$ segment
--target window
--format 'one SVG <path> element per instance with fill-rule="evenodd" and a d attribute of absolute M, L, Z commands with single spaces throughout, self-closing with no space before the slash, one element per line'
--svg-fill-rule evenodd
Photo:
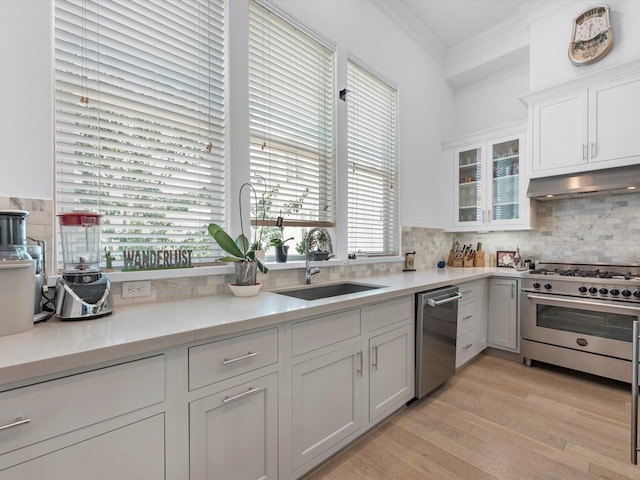
<path fill-rule="evenodd" d="M 348 248 L 349 252 L 364 251 L 371 255 L 391 255 L 398 254 L 397 169 L 397 90 L 350 59 L 348 63 L 348 97 Z"/>
<path fill-rule="evenodd" d="M 334 52 L 322 43 L 253 0 L 250 4 L 249 73 L 250 137 L 250 162 L 252 181 L 260 194 L 260 188 L 265 188 L 265 197 L 259 201 L 258 213 L 262 213 L 260 205 L 266 205 L 268 219 L 274 220 L 279 216 L 284 216 L 284 226 L 332 226 L 335 221 L 334 196 L 334 127 L 335 77 Z"/>
<path fill-rule="evenodd" d="M 56 158 L 56 199 L 58 211 L 88 210 L 103 214 L 102 245 L 111 250 L 187 247 L 194 250 L 194 257 L 217 254 L 206 227 L 211 222 L 225 224 L 225 201 L 226 113 L 224 0 L 55 0 Z"/>

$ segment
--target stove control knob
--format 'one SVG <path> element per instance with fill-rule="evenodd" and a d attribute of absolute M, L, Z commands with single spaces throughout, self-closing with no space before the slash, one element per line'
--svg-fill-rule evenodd
<path fill-rule="evenodd" d="M 609 291 L 605 288 L 600 288 L 599 293 L 602 295 L 606 295 L 608 292 Z"/>
<path fill-rule="evenodd" d="M 580 293 L 586 293 L 587 291 L 587 287 L 583 286 L 580 286 L 579 289 L 578 289 Z"/>
<path fill-rule="evenodd" d="M 597 288 L 595 287 L 590 287 L 589 289 L 589 293 L 593 294 L 597 293 Z"/>
<path fill-rule="evenodd" d="M 625 289 L 625 290 L 622 291 L 622 295 L 625 297 L 630 297 L 632 294 L 630 290 Z"/>
<path fill-rule="evenodd" d="M 614 288 L 610 290 L 610 294 L 614 296 L 616 296 L 620 294 L 620 291 L 618 289 Z"/>
<path fill-rule="evenodd" d="M 538 289 L 541 286 L 539 282 L 535 282 L 532 284 L 533 288 L 534 288 Z"/>
<path fill-rule="evenodd" d="M 546 283 L 545 285 L 544 283 L 544 287 L 546 290 L 550 290 L 552 287 L 552 285 L 548 283 Z"/>
<path fill-rule="evenodd" d="M 640 298 L 640 290 L 637 290 L 633 293 L 634 297 L 639 298 Z"/>

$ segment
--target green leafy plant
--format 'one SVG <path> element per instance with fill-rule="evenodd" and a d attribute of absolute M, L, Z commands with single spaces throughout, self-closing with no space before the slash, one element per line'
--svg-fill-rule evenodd
<path fill-rule="evenodd" d="M 317 252 L 324 251 L 324 249 L 329 240 L 326 236 L 322 231 L 316 231 L 312 236 L 309 241 L 309 250 L 312 252 L 316 251 Z M 305 231 L 302 236 L 301 242 L 296 245 L 296 250 L 299 254 L 304 255 L 305 253 L 305 246 L 308 233 L 309 232 Z"/>
<path fill-rule="evenodd" d="M 226 233 L 219 225 L 212 223 L 208 225 L 208 232 L 216 242 L 228 255 L 219 259 L 220 261 L 229 262 L 254 261 L 257 262 L 258 269 L 264 274 L 268 273 L 268 268 L 257 259 L 255 255 L 255 250 L 251 249 L 249 241 L 244 234 L 239 235 L 234 241 L 231 236 Z"/>

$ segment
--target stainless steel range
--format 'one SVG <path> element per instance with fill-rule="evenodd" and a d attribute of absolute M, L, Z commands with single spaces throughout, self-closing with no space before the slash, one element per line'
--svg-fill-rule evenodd
<path fill-rule="evenodd" d="M 531 366 L 531 361 L 536 360 L 626 382 L 632 382 L 632 336 L 633 322 L 640 318 L 640 265 L 613 265 L 565 264 L 538 262 L 538 269 L 526 274 L 521 283 L 521 353 L 527 366 Z"/>

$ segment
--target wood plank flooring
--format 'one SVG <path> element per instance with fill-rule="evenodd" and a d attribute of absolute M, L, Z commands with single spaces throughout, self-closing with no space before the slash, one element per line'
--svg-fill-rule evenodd
<path fill-rule="evenodd" d="M 473 480 L 496 479 L 513 480 L 640 479 L 640 468 L 629 463 L 630 451 L 630 385 L 536 363 L 532 369 L 512 360 L 486 353 L 460 371 L 437 392 L 399 412 L 383 425 L 307 476 L 304 480 L 463 479 Z"/>

